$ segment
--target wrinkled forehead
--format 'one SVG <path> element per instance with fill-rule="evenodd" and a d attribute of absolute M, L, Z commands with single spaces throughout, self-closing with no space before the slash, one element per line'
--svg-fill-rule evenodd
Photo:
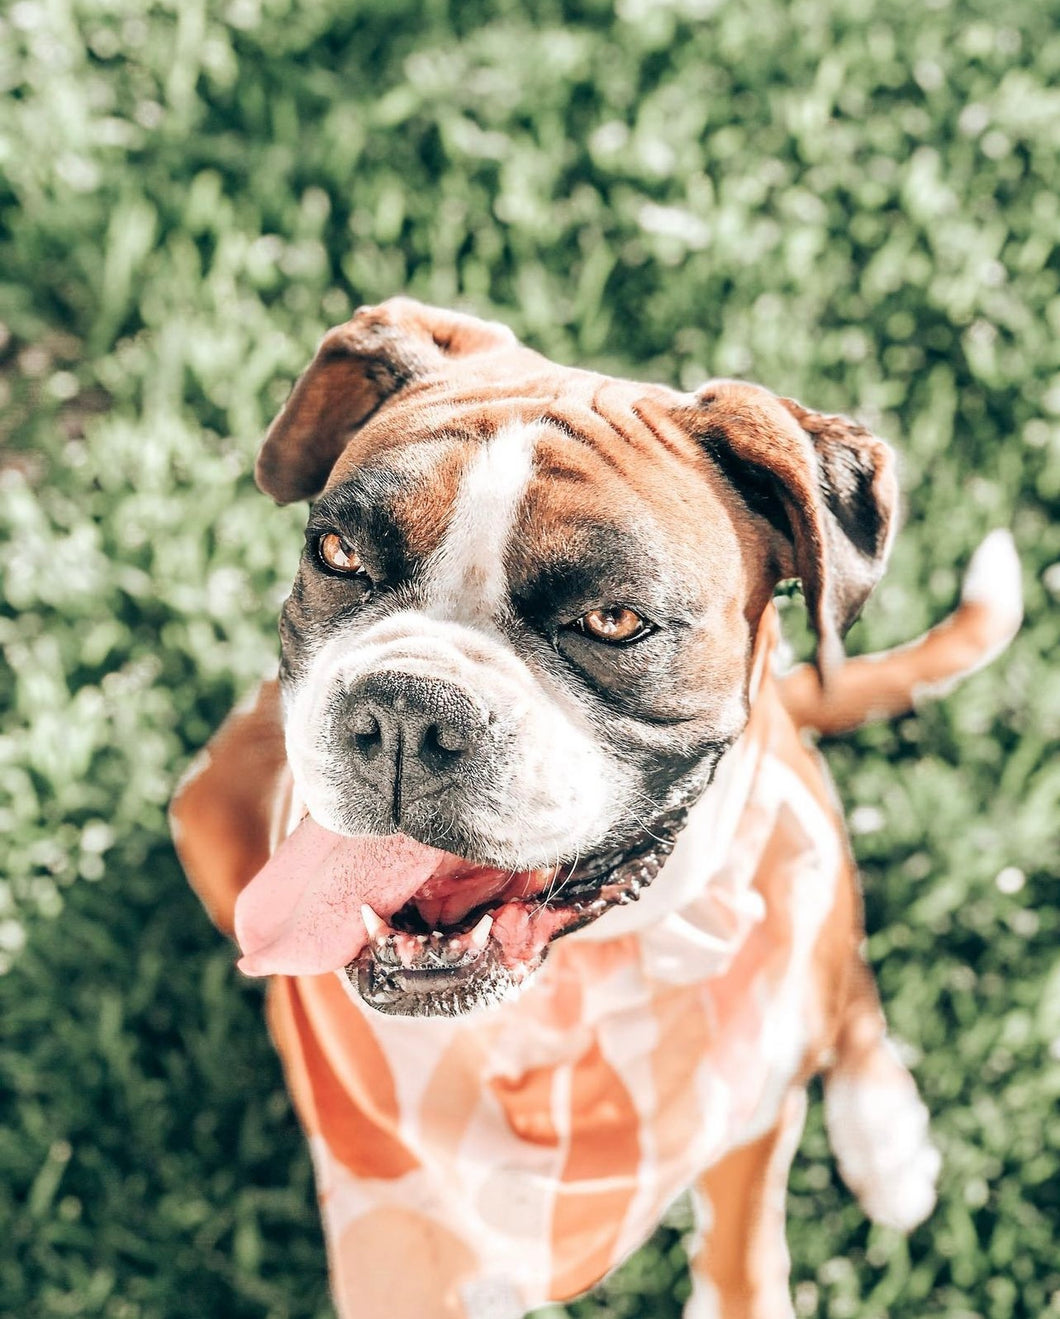
<path fill-rule="evenodd" d="M 503 565 L 506 591 L 553 571 L 569 587 L 574 577 L 604 578 L 612 585 L 674 598 L 672 607 L 707 590 L 731 593 L 740 586 L 746 537 L 738 534 L 746 513 L 721 474 L 650 394 L 638 395 L 630 384 L 596 379 L 595 388 L 565 391 L 561 396 L 409 401 L 361 428 L 335 467 L 321 501 L 326 507 L 335 499 L 352 514 L 369 514 L 377 535 L 400 538 L 408 560 L 432 563 L 436 577 L 448 570 L 450 589 L 467 597 L 500 585 L 497 575 Z"/>

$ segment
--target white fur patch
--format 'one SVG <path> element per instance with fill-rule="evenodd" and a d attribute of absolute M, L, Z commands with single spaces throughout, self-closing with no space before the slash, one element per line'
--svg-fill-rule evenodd
<path fill-rule="evenodd" d="M 894 1062 L 890 1078 L 884 1081 L 863 1077 L 849 1070 L 831 1074 L 825 1085 L 825 1107 L 828 1136 L 844 1180 L 857 1197 L 868 1216 L 875 1222 L 907 1233 L 927 1217 L 935 1204 L 935 1186 L 942 1160 L 929 1135 L 929 1116 L 912 1079 L 887 1041 Z"/>
<path fill-rule="evenodd" d="M 721 1303 L 717 1288 L 698 1269 L 690 1268 L 692 1290 L 682 1313 L 682 1319 L 721 1319 Z M 693 1227 L 684 1244 L 690 1260 L 704 1247 L 714 1221 L 714 1208 L 700 1185 L 692 1189 L 690 1200 L 693 1213 Z"/>
<path fill-rule="evenodd" d="M 967 569 L 961 591 L 961 600 L 988 605 L 1001 616 L 1009 618 L 1014 633 L 1022 616 L 1022 585 L 1020 565 L 1012 534 L 1005 529 L 996 529 L 985 537 L 974 553 Z"/>
<path fill-rule="evenodd" d="M 691 1275 L 692 1290 L 683 1310 L 683 1319 L 722 1319 L 720 1296 L 717 1289 L 712 1282 L 693 1271 Z"/>
<path fill-rule="evenodd" d="M 962 583 L 961 602 L 988 609 L 993 638 L 969 663 L 939 681 L 916 683 L 911 691 L 914 705 L 946 697 L 967 677 L 987 666 L 1005 650 L 1018 631 L 1023 617 L 1022 581 L 1019 561 L 1012 535 L 1006 529 L 996 529 L 987 535 L 974 552 Z"/>
<path fill-rule="evenodd" d="M 456 499 L 446 535 L 426 566 L 430 615 L 470 622 L 492 619 L 503 605 L 508 592 L 504 561 L 505 552 L 533 471 L 533 453 L 542 425 L 514 422 L 502 428 L 485 443 L 466 468 Z"/>
<path fill-rule="evenodd" d="M 463 1285 L 460 1290 L 467 1319 L 523 1319 L 526 1309 L 517 1291 L 506 1278 L 491 1278 L 487 1277 L 474 1280 Z"/>

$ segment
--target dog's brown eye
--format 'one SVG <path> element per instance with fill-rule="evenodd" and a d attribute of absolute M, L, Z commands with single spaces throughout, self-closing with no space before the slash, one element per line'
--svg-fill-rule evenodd
<path fill-rule="evenodd" d="M 576 629 L 595 639 L 609 644 L 620 645 L 640 640 L 654 630 L 653 626 L 633 610 L 619 605 L 590 611 L 578 619 L 574 625 Z"/>
<path fill-rule="evenodd" d="M 362 563 L 354 548 L 338 534 L 331 532 L 321 536 L 318 542 L 318 552 L 322 561 L 335 572 L 354 574 L 362 571 Z"/>

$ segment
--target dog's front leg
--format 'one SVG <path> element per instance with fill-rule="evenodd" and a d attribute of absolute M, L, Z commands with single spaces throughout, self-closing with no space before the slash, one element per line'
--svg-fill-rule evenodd
<path fill-rule="evenodd" d="M 689 1250 L 693 1289 L 683 1319 L 792 1319 L 789 1283 L 790 1260 L 785 1235 L 786 1190 L 790 1166 L 801 1136 L 806 1110 L 806 1093 L 800 1088 L 791 1090 L 785 1098 L 777 1124 L 761 1138 L 732 1152 L 700 1178 L 692 1190 L 702 1228 L 699 1241 Z"/>

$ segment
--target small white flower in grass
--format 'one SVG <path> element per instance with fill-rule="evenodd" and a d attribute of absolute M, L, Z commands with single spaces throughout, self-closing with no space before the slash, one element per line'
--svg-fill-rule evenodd
<path fill-rule="evenodd" d="M 112 829 L 106 822 L 99 820 L 90 820 L 83 828 L 81 838 L 81 849 L 87 853 L 100 854 L 110 849 L 114 841 L 114 833 Z"/>
<path fill-rule="evenodd" d="M 851 834 L 860 835 L 870 834 L 880 830 L 886 823 L 884 813 L 878 807 L 870 805 L 861 805 L 854 808 L 849 817 L 849 826 Z"/>
<path fill-rule="evenodd" d="M 7 919 L 0 922 L 0 950 L 9 953 L 19 952 L 25 944 L 26 938 L 25 931 L 22 925 L 15 919 Z"/>
<path fill-rule="evenodd" d="M 1040 918 L 1038 912 L 1032 909 L 1023 908 L 1015 911 L 1009 918 L 1008 922 L 1013 932 L 1025 939 L 1031 939 L 1037 936 L 1040 930 Z"/>
<path fill-rule="evenodd" d="M 1014 895 L 1023 889 L 1026 879 L 1024 872 L 1016 866 L 1007 866 L 998 873 L 995 879 L 996 886 L 1001 893 L 1008 895 Z"/>

